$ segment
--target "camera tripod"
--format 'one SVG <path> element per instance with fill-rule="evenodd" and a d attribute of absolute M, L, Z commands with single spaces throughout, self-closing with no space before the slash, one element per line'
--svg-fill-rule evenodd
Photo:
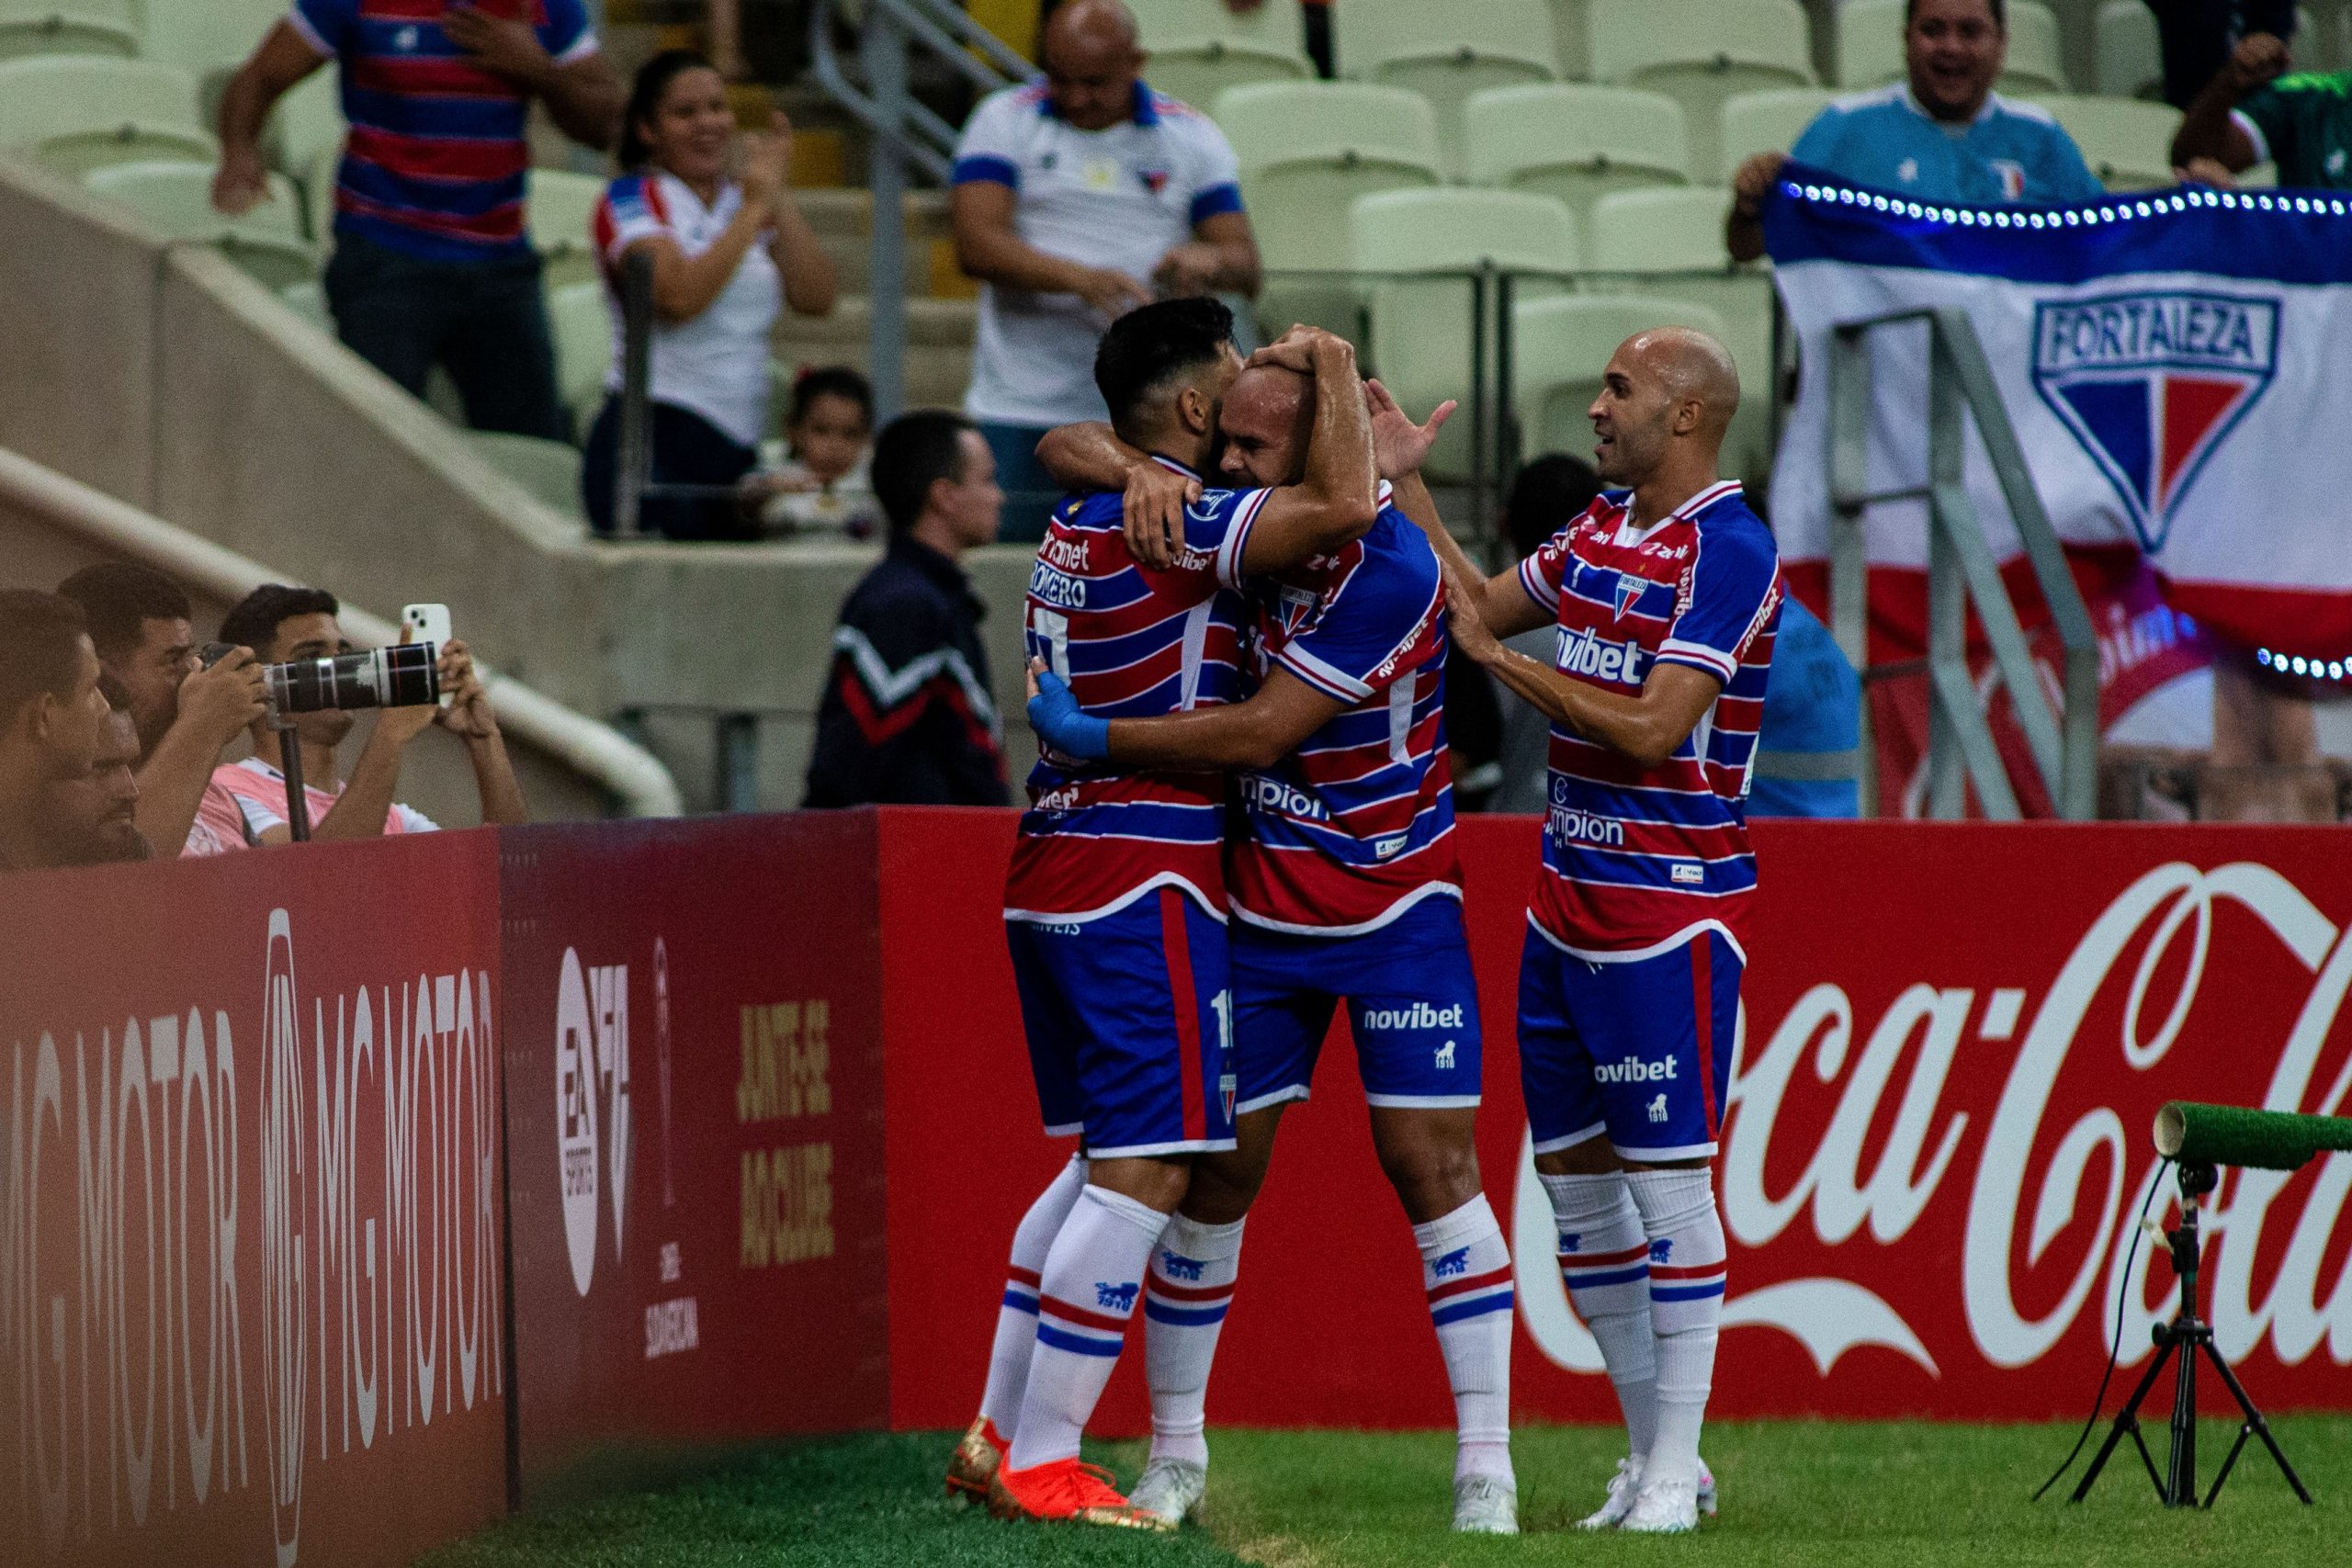
<path fill-rule="evenodd" d="M 2313 1500 L 2280 1448 L 2265 1419 L 2215 1346 L 2213 1325 L 2198 1315 L 2201 1201 L 2217 1185 L 2214 1167 L 2184 1163 L 2177 1168 L 2183 1211 L 2180 1225 L 2165 1233 L 2173 1266 L 2181 1282 L 2180 1304 L 2174 1317 L 2151 1330 L 2158 1352 L 2112 1425 L 2108 1436 L 2071 1497 L 2081 1503 L 2122 1439 L 2128 1435 L 2136 1447 L 2162 1503 L 2168 1507 L 2211 1506 L 2250 1438 L 2259 1438 L 2301 1503 L 2309 1506 Z M 2237 1437 L 2200 1505 L 2197 1485 L 2197 1371 L 2199 1353 L 2210 1361 L 2237 1404 L 2243 1418 Z M 2167 1470 L 2160 1476 L 2142 1430 L 2137 1412 L 2177 1352 Z"/>

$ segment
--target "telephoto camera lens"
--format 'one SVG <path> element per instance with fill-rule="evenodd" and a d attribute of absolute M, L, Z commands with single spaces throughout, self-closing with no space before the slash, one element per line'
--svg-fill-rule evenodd
<path fill-rule="evenodd" d="M 281 715 L 335 709 L 420 705 L 438 701 L 437 647 L 429 643 L 412 643 L 270 666 L 264 671 L 270 701 Z"/>

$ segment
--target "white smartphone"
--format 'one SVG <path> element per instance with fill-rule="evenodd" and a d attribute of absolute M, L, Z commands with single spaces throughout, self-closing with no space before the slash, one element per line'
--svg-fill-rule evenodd
<path fill-rule="evenodd" d="M 453 635 L 450 613 L 447 605 L 442 604 L 411 604 L 401 611 L 401 624 L 410 633 L 410 642 L 435 644 L 436 651 L 448 642 Z M 452 704 L 452 694 L 445 691 L 439 700 L 441 707 L 447 708 Z"/>

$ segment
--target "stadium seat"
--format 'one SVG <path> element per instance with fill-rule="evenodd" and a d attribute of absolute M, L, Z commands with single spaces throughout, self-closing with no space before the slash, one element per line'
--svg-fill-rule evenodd
<path fill-rule="evenodd" d="M 261 40 L 288 13 L 289 6 L 276 0 L 141 0 L 146 16 L 139 50 L 143 58 L 178 66 L 200 77 L 236 65 L 248 59 Z"/>
<path fill-rule="evenodd" d="M 532 170 L 528 176 L 527 208 L 530 240 L 544 260 L 543 284 L 550 288 L 581 282 L 598 282 L 601 276 L 591 232 L 594 212 L 607 183 L 598 176 L 543 168 Z"/>
<path fill-rule="evenodd" d="M 2107 0 L 2099 6 L 2095 21 L 2095 85 L 2098 95 L 2115 97 L 2158 96 L 2161 91 L 2162 67 L 2159 35 L 2155 17 L 2143 0 Z"/>
<path fill-rule="evenodd" d="M 1359 197 L 1350 210 L 1349 265 L 1368 273 L 1461 273 L 1488 263 L 1513 273 L 1566 275 L 1581 257 L 1576 220 L 1556 197 L 1528 193 L 1453 187 L 1391 192 Z M 1409 412 L 1421 417 L 1444 398 L 1469 400 L 1472 389 L 1473 289 L 1466 279 L 1456 276 L 1375 282 L 1369 287 L 1368 363 Z M 1462 417 L 1444 430 L 1426 466 L 1434 477 L 1458 478 L 1470 471 L 1470 420 Z M 1520 299 L 1565 292 L 1566 279 L 1557 276 L 1514 278 L 1513 289 Z M 1488 365 L 1492 366 L 1497 299 L 1488 299 Z"/>
<path fill-rule="evenodd" d="M 1358 295 L 1340 278 L 1283 277 L 1282 273 L 1340 268 L 1337 241 L 1348 231 L 1349 205 L 1363 194 L 1440 184 L 1432 109 L 1424 98 L 1402 89 L 1356 83 L 1258 84 L 1227 90 L 1216 98 L 1214 114 L 1235 150 L 1261 254 L 1269 275 L 1259 302 L 1260 321 L 1276 331 L 1304 321 L 1353 336 L 1360 329 Z"/>
<path fill-rule="evenodd" d="M 1589 11 L 1594 0 L 1550 0 L 1555 40 L 1561 76 L 1571 81 L 1588 81 L 1591 76 Z"/>
<path fill-rule="evenodd" d="M 1431 6 L 1425 0 L 1351 0 L 1345 22 L 1340 70 L 1347 77 L 1419 92 L 1435 110 L 1441 167 L 1453 175 L 1464 171 L 1463 107 L 1471 95 L 1485 89 L 1556 80 L 1559 73 L 1548 0 L 1479 0 L 1476 5 Z"/>
<path fill-rule="evenodd" d="M 1837 24 L 1838 83 L 1849 89 L 1873 87 L 1905 78 L 1904 31 L 1906 0 L 1847 0 L 1838 6 Z M 2055 13 L 2039 0 L 2010 0 L 2007 7 L 2008 33 L 2007 59 L 1996 90 L 2008 96 L 2037 96 L 2068 91 L 2062 60 L 2061 31 Z"/>
<path fill-rule="evenodd" d="M 1640 90 L 1577 84 L 1539 84 L 1484 90 L 1469 98 L 1463 110 L 1467 176 L 1474 185 L 1546 195 L 1564 200 L 1581 220 L 1589 217 L 1592 204 L 1610 191 L 1688 182 L 1688 152 L 1682 110 L 1670 97 Z"/>
<path fill-rule="evenodd" d="M 1657 298 L 1678 299 L 1716 314 L 1724 325 L 1718 336 L 1733 355 L 1747 392 L 1724 449 L 1725 471 L 1758 477 L 1770 466 L 1770 395 L 1772 346 L 1772 296 L 1768 276 L 1761 268 L 1734 265 L 1724 245 L 1729 195 L 1722 186 L 1619 193 L 1605 198 L 1597 206 L 1585 249 L 1591 273 L 1620 276 L 1595 279 L 1595 286 L 1635 288 Z"/>
<path fill-rule="evenodd" d="M 1588 457 L 1593 443 L 1587 411 L 1598 392 L 1603 369 L 1618 345 L 1635 333 L 1661 325 L 1688 326 L 1721 337 L 1726 329 L 1715 311 L 1680 300 L 1642 294 L 1566 296 L 1520 303 L 1514 311 L 1514 408 L 1520 423 L 1520 450 L 1526 458 L 1555 451 Z"/>
<path fill-rule="evenodd" d="M 468 430 L 465 438 L 477 456 L 552 509 L 570 517 L 582 512 L 581 475 L 582 460 L 581 449 L 568 443 L 521 435 Z"/>
<path fill-rule="evenodd" d="M 0 146 L 28 150 L 42 164 L 72 176 L 111 164 L 172 159 L 210 162 L 217 158 L 217 144 L 198 120 L 197 84 L 187 73 L 153 62 L 85 56 L 43 56 L 0 62 Z"/>
<path fill-rule="evenodd" d="M 2059 96 L 2037 99 L 2073 138 L 2093 172 L 2112 191 L 2166 188 L 2174 183 L 2169 148 L 2183 116 L 2169 106 L 2131 99 Z"/>
<path fill-rule="evenodd" d="M 140 26 L 131 0 L 0 0 L 0 59 L 54 54 L 90 54 L 125 58 L 137 53 Z"/>
<path fill-rule="evenodd" d="M 1996 84 L 1996 91 L 2010 96 L 2037 96 L 2066 93 L 2071 90 L 2063 63 L 2060 24 L 2051 6 L 2037 0 L 2011 0 L 2007 6 L 2008 47 L 2004 71 Z"/>
<path fill-rule="evenodd" d="M 314 279 L 283 288 L 278 291 L 280 299 L 297 315 L 330 337 L 335 336 L 335 326 L 325 299 L 322 284 Z"/>
<path fill-rule="evenodd" d="M 1145 73 L 1154 89 L 1204 109 L 1225 88 L 1259 83 L 1305 80 L 1313 75 L 1313 66 L 1303 51 L 1303 25 L 1298 0 L 1264 0 L 1252 10 L 1237 16 L 1220 0 L 1135 0 L 1132 6 L 1148 59 Z"/>
<path fill-rule="evenodd" d="M 1742 94 L 1726 101 L 1723 107 L 1720 135 L 1723 164 L 1726 176 L 1749 156 L 1761 152 L 1789 152 L 1821 111 L 1838 96 L 1831 91 L 1815 88 L 1790 88 Z"/>
<path fill-rule="evenodd" d="M 1744 92 L 1815 85 L 1804 12 L 1794 0 L 1618 0 L 1594 7 L 1590 18 L 1593 73 L 1598 81 L 1662 92 L 1684 108 L 1691 176 L 1702 181 L 1723 177 L 1719 144 L 1720 112 L 1724 100 Z"/>
<path fill-rule="evenodd" d="M 613 319 L 606 294 L 602 283 L 575 283 L 549 289 L 546 299 L 554 344 L 559 397 L 572 416 L 575 428 L 584 431 L 601 407 L 615 351 Z"/>
<path fill-rule="evenodd" d="M 109 165 L 91 171 L 83 179 L 87 187 L 134 210 L 147 226 L 166 239 L 209 243 L 267 288 L 279 289 L 312 279 L 318 273 L 318 256 L 302 236 L 300 204 L 296 187 L 281 175 L 268 175 L 270 197 L 242 217 L 231 218 L 215 211 L 209 199 L 213 165 L 182 161 L 158 161 Z"/>

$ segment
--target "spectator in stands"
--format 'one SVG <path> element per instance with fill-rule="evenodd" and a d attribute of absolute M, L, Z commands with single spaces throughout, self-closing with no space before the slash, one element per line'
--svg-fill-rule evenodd
<path fill-rule="evenodd" d="M 2145 0 L 2158 23 L 2165 102 L 2186 110 L 2230 61 L 2234 41 L 2267 35 L 2284 41 L 2293 39 L 2298 19 L 2295 0 Z"/>
<path fill-rule="evenodd" d="M 1860 753 L 1861 681 L 1826 627 L 1797 598 L 1784 598 L 1752 769 L 1748 812 L 1752 816 L 1851 818 L 1860 815 L 1860 769 L 1876 764 Z"/>
<path fill-rule="evenodd" d="M 514 825 L 528 817 L 493 713 L 464 643 L 453 639 L 439 651 L 441 688 L 453 698 L 447 709 L 430 703 L 381 709 L 347 784 L 342 780 L 336 750 L 356 722 L 350 711 L 324 710 L 293 716 L 313 838 L 323 841 L 435 830 L 435 822 L 392 799 L 407 747 L 435 722 L 465 740 L 472 762 L 484 824 Z M 254 757 L 216 769 L 185 853 L 201 856 L 291 841 L 279 731 L 262 722 L 253 726 Z M 339 603 L 323 591 L 271 584 L 256 589 L 229 613 L 220 628 L 221 639 L 251 648 L 268 663 L 332 657 L 353 649 L 337 621 Z"/>
<path fill-rule="evenodd" d="M 782 113 L 773 114 L 771 131 L 741 138 L 721 75 L 699 54 L 674 50 L 657 55 L 638 73 L 624 118 L 618 158 L 624 171 L 596 208 L 593 231 L 616 324 L 622 320 L 622 266 L 632 254 L 650 258 L 654 323 L 649 366 L 653 483 L 710 487 L 708 496 L 646 498 L 639 528 L 674 539 L 741 539 L 757 536 L 757 512 L 734 491 L 752 472 L 769 421 L 771 333 L 784 304 L 802 315 L 823 316 L 836 302 L 835 269 L 786 188 L 792 130 Z M 586 513 L 598 534 L 613 531 L 623 368 L 616 361 L 606 384 L 609 395 L 587 439 L 582 479 Z M 740 143 L 740 175 L 729 174 Z"/>
<path fill-rule="evenodd" d="M 136 563 L 108 561 L 76 571 L 58 590 L 81 607 L 102 667 L 122 690 L 121 706 L 135 727 L 138 742 L 138 827 L 157 854 L 170 859 L 180 854 L 221 751 L 264 715 L 263 667 L 248 649 L 233 649 L 208 669 L 199 667 L 187 595 L 169 576 Z"/>
<path fill-rule="evenodd" d="M 110 709 L 98 685 L 102 671 L 77 605 L 61 596 L 21 590 L 0 591 L 0 871 L 46 863 L 41 824 L 49 793 L 58 783 L 88 776 L 101 750 Z"/>
<path fill-rule="evenodd" d="M 110 674 L 100 675 L 99 689 L 110 706 L 94 764 L 85 773 L 55 780 L 40 799 L 36 829 L 38 866 L 64 867 L 144 861 L 154 857 L 153 849 L 135 820 L 141 791 L 133 772 L 140 745 L 130 708 L 130 694 Z"/>
<path fill-rule="evenodd" d="M 1810 124 L 1790 154 L 1762 152 L 1742 162 L 1734 177 L 1734 203 L 1726 222 L 1726 245 L 1734 260 L 1750 261 L 1763 255 L 1762 203 L 1789 157 L 1857 183 L 1917 199 L 1984 206 L 2009 204 L 2050 206 L 2098 200 L 2106 193 L 2071 139 L 2044 108 L 1992 93 L 2007 55 L 2006 0 L 1908 0 L 1905 28 L 1907 82 L 1852 96 L 1831 104 Z"/>
<path fill-rule="evenodd" d="M 1097 339 L 1110 321 L 1151 299 L 1227 291 L 1256 293 L 1260 259 L 1241 200 L 1236 158 L 1222 134 L 1205 117 L 1148 88 L 1133 17 L 1115 0 L 1072 0 L 1055 10 L 1043 35 L 1046 83 L 1005 89 L 981 101 L 967 121 L 953 172 L 952 217 L 958 264 L 983 285 L 973 378 L 963 406 L 988 440 L 1013 502 L 1006 536 L 1026 542 L 1042 539 L 1056 488 L 1034 455 L 1046 429 L 1107 416 L 1091 374 Z"/>
<path fill-rule="evenodd" d="M 2291 63 L 2287 45 L 2276 35 L 2256 33 L 2245 38 L 2189 107 L 2177 133 L 2170 155 L 2185 174 L 2220 185 L 2259 162 L 2275 161 L 2280 187 L 2352 189 L 2352 71 L 2325 74 L 2286 74 Z"/>
<path fill-rule="evenodd" d="M 1587 510 L 1602 487 L 1591 466 L 1572 456 L 1553 452 L 1527 461 L 1518 471 L 1498 521 L 1503 536 L 1510 540 L 1516 559 L 1524 560 Z M 1501 698 L 1502 731 L 1498 760 L 1502 776 L 1487 807 L 1495 812 L 1540 813 L 1545 810 L 1550 728 L 1549 718 L 1513 694 Z M 1549 661 L 1555 658 L 1556 636 L 1549 626 L 1518 634 L 1508 645 L 1529 657 Z"/>
<path fill-rule="evenodd" d="M 221 154 L 212 201 L 223 213 L 243 213 L 268 196 L 260 139 L 272 105 L 331 58 L 341 62 L 344 114 L 350 124 L 335 190 L 334 250 L 323 279 L 327 301 L 343 343 L 419 398 L 436 362 L 447 368 L 473 427 L 562 441 L 571 434 L 558 394 L 551 336 L 526 221 L 526 111 L 536 98 L 567 136 L 599 151 L 611 146 L 622 96 L 580 0 L 483 0 L 444 6 L 378 6 L 366 0 L 298 0 L 227 85 L 220 110 Z"/>
<path fill-rule="evenodd" d="M 848 366 L 802 371 L 796 380 L 785 428 L 790 460 L 782 468 L 758 477 L 754 483 L 767 498 L 761 510 L 769 533 L 836 532 L 862 539 L 872 532 L 876 515 L 868 457 L 874 414 L 872 389 L 864 375 Z"/>
<path fill-rule="evenodd" d="M 1002 805 L 1009 799 L 999 717 L 978 628 L 985 610 L 957 562 L 965 552 L 996 538 L 1005 501 L 992 452 L 971 422 L 945 411 L 917 411 L 891 422 L 876 439 L 873 472 L 890 536 L 887 556 L 847 597 L 834 637 L 836 658 L 820 704 L 805 805 L 817 808 L 872 803 Z"/>

